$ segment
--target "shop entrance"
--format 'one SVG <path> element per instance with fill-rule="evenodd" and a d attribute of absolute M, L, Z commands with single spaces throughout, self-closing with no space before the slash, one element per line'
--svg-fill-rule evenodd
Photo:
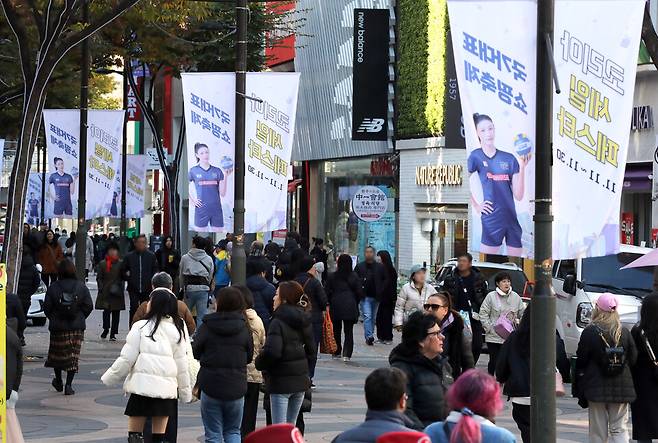
<path fill-rule="evenodd" d="M 427 264 L 435 270 L 443 264 L 453 258 L 466 252 L 468 248 L 468 205 L 417 205 L 417 215 L 421 221 L 421 227 L 423 232 L 429 234 L 430 244 L 430 263 Z"/>

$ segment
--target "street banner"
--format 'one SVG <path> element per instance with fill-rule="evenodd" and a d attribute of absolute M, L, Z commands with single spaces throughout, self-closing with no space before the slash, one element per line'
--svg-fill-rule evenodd
<path fill-rule="evenodd" d="M 247 96 L 253 98 L 247 101 L 246 125 L 245 206 L 245 232 L 250 233 L 274 231 L 287 228 L 286 222 L 288 186 L 288 172 L 291 161 L 299 81 L 299 73 L 267 73 L 247 73 Z"/>
<path fill-rule="evenodd" d="M 42 173 L 38 172 L 33 172 L 29 174 L 28 183 L 28 189 L 26 195 L 26 214 L 25 221 L 31 225 L 37 225 L 42 220 L 41 213 L 41 205 L 43 181 Z"/>
<path fill-rule="evenodd" d="M 368 9 L 354 8 L 353 62 L 352 140 L 387 140 L 388 136 L 387 118 L 388 114 L 389 57 L 390 27 L 388 9 Z"/>
<path fill-rule="evenodd" d="M 43 110 L 48 154 L 49 173 L 46 182 L 47 189 L 45 218 L 77 218 L 77 200 L 79 184 L 79 110 Z M 114 193 L 115 175 L 119 166 L 124 118 L 124 110 L 88 110 L 87 152 L 86 203 L 85 215 L 87 220 L 108 215 Z"/>
<path fill-rule="evenodd" d="M 233 190 L 234 178 L 233 174 L 235 153 L 234 139 L 235 91 L 235 73 L 183 73 L 182 78 L 188 161 L 189 171 L 185 171 L 189 181 L 189 230 L 199 232 L 233 232 Z"/>
<path fill-rule="evenodd" d="M 145 197 L 147 188 L 146 181 L 147 155 L 129 155 L 127 163 L 126 218 L 142 218 L 145 213 Z"/>
<path fill-rule="evenodd" d="M 5 139 L 0 139 L 0 172 L 1 174 L 4 164 L 4 153 Z"/>
<path fill-rule="evenodd" d="M 619 252 L 621 194 L 626 163 L 640 36 L 645 0 L 594 1 L 590 0 L 557 0 L 555 6 L 554 56 L 562 94 L 554 94 L 553 104 L 553 259 L 564 259 L 610 255 Z"/>
<path fill-rule="evenodd" d="M 487 1 L 449 0 L 448 7 L 457 81 L 463 116 L 467 153 L 467 163 L 470 176 L 471 206 L 469 227 L 471 250 L 481 253 L 533 258 L 533 245 L 534 178 L 535 174 L 534 158 L 536 65 L 536 29 L 537 3 L 530 0 L 495 0 Z"/>

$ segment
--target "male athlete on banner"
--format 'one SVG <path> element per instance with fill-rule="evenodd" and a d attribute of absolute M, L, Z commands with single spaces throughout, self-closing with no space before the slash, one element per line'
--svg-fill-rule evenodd
<path fill-rule="evenodd" d="M 195 143 L 194 150 L 198 164 L 189 169 L 189 179 L 190 185 L 189 198 L 194 208 L 194 226 L 196 230 L 203 232 L 209 231 L 214 232 L 221 231 L 224 226 L 224 221 L 221 198 L 225 196 L 227 188 L 227 178 L 232 172 L 232 162 L 222 162 L 222 166 L 225 166 L 225 172 L 220 168 L 210 164 L 210 152 L 208 146 L 202 143 Z"/>
<path fill-rule="evenodd" d="M 64 172 L 64 162 L 62 158 L 54 157 L 54 163 L 56 168 L 56 172 L 52 173 L 49 178 L 49 190 L 50 196 L 54 202 L 54 208 L 53 212 L 55 216 L 67 215 L 72 216 L 72 197 L 75 191 L 77 176 L 77 169 L 73 168 L 72 172 L 74 176 Z"/>
<path fill-rule="evenodd" d="M 507 247 L 507 254 L 513 256 L 523 256 L 522 235 L 522 229 L 518 220 L 514 200 L 522 201 L 525 190 L 525 170 L 532 156 L 529 141 L 525 138 L 523 145 L 518 151 L 519 160 L 511 153 L 497 149 L 495 145 L 495 128 L 492 120 L 489 116 L 482 114 L 473 114 L 474 121 L 481 148 L 473 150 L 469 156 L 467 164 L 469 173 L 477 173 L 482 186 L 483 202 L 478 202 L 475 196 L 471 191 L 471 201 L 476 212 L 481 215 L 482 229 L 481 245 L 479 252 L 487 254 L 499 254 L 504 240 Z"/>

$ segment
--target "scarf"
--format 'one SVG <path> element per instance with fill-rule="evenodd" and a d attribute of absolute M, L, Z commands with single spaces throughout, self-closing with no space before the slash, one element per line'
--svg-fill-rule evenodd
<path fill-rule="evenodd" d="M 454 317 L 451 311 L 448 315 L 440 326 L 442 334 L 454 321 Z"/>
<path fill-rule="evenodd" d="M 112 257 L 108 255 L 106 258 L 106 271 L 109 273 L 111 270 L 112 264 L 118 262 L 119 258 L 118 256 L 116 257 Z"/>
<path fill-rule="evenodd" d="M 497 287 L 496 290 L 497 293 L 501 296 L 509 296 L 511 294 L 512 290 L 510 287 L 510 289 L 507 293 L 505 292 L 501 289 Z"/>

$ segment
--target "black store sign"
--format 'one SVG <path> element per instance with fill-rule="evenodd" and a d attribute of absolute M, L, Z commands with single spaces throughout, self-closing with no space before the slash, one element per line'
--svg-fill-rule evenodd
<path fill-rule="evenodd" d="M 388 136 L 387 113 L 388 104 L 389 62 L 389 9 L 354 9 L 353 97 L 352 134 L 352 140 L 387 140 Z"/>

